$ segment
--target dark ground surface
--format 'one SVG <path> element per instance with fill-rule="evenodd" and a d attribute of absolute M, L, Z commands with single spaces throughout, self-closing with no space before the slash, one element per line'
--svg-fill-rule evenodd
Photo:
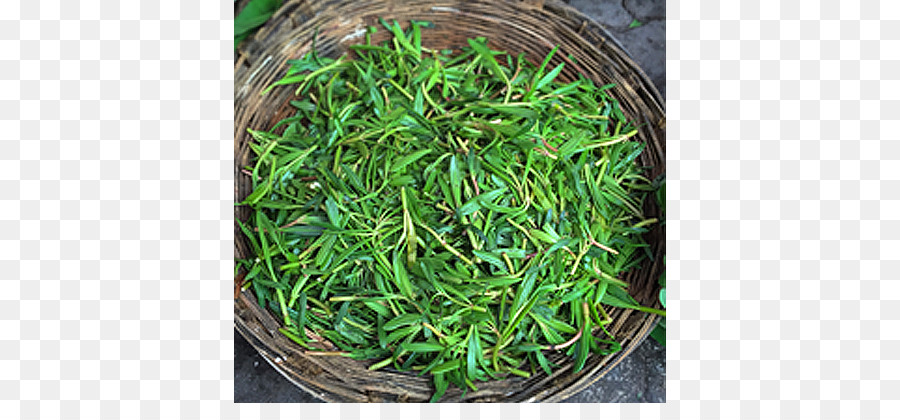
<path fill-rule="evenodd" d="M 571 0 L 565 2 L 601 23 L 618 39 L 651 79 L 664 98 L 666 94 L 665 75 L 665 4 L 664 0 Z M 605 376 L 581 392 L 564 401 L 566 402 L 583 403 L 616 402 L 665 402 L 666 357 L 664 348 L 649 337 L 631 354 Z M 307 403 L 322 402 L 298 388 L 278 373 L 235 331 L 235 352 L 234 373 L 235 377 L 234 400 L 239 403 L 290 402 Z M 642 24 L 633 28 L 629 27 L 635 19 Z"/>

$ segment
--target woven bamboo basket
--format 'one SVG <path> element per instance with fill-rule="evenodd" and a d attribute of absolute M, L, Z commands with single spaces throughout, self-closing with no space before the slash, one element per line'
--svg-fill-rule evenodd
<path fill-rule="evenodd" d="M 647 146 L 640 159 L 652 178 L 665 172 L 665 109 L 660 93 L 618 43 L 601 25 L 565 4 L 547 1 L 459 0 L 424 1 L 348 0 L 328 1 L 288 0 L 269 22 L 240 47 L 235 57 L 235 102 L 234 151 L 235 201 L 242 201 L 251 191 L 250 178 L 239 171 L 250 161 L 248 128 L 268 129 L 291 113 L 292 88 L 276 89 L 261 97 L 260 92 L 285 74 L 288 59 L 297 59 L 310 50 L 314 32 L 319 29 L 317 45 L 321 55 L 336 57 L 347 51 L 347 46 L 362 42 L 365 27 L 377 24 L 379 18 L 401 22 L 404 26 L 411 20 L 431 21 L 434 28 L 422 31 L 422 45 L 433 49 L 460 48 L 470 38 L 485 36 L 493 49 L 526 54 L 529 60 L 538 64 L 555 45 L 561 45 L 550 68 L 563 61 L 567 64 L 559 78 L 569 82 L 581 74 L 600 84 L 616 83 L 613 92 L 628 119 L 642 125 L 636 138 Z M 367 371 L 372 361 L 356 361 L 348 358 L 307 355 L 303 349 L 279 333 L 280 322 L 269 311 L 259 307 L 249 290 L 236 295 L 234 306 L 235 328 L 274 368 L 299 387 L 328 402 L 427 402 L 433 391 L 429 377 L 387 369 Z M 591 355 L 582 371 L 573 373 L 571 359 L 554 353 L 547 358 L 562 366 L 548 376 L 540 370 L 529 378 L 516 377 L 479 384 L 479 391 L 465 393 L 450 387 L 441 402 L 558 402 L 580 391 L 607 373 L 640 344 L 659 320 L 657 316 L 631 310 L 609 308 L 614 321 L 609 329 L 622 344 L 622 351 L 607 356 Z M 658 307 L 658 279 L 663 269 L 665 228 L 658 226 L 646 235 L 656 258 L 626 276 L 631 294 L 644 306 Z M 235 223 L 235 256 L 249 256 L 249 245 Z M 237 206 L 234 217 L 245 221 L 249 214 L 249 209 Z M 653 200 L 648 200 L 646 211 L 653 218 L 660 213 Z M 372 42 L 382 42 L 390 31 L 377 31 Z"/>

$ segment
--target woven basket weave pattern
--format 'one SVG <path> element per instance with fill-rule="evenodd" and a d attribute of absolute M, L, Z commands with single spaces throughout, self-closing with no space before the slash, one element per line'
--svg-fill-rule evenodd
<path fill-rule="evenodd" d="M 422 31 L 422 45 L 433 49 L 460 48 L 470 38 L 485 36 L 493 49 L 525 54 L 529 61 L 539 64 L 555 45 L 561 45 L 551 64 L 567 63 L 559 79 L 572 82 L 580 74 L 600 84 L 615 83 L 611 91 L 628 119 L 641 125 L 636 139 L 648 145 L 640 158 L 651 178 L 665 172 L 665 113 L 661 97 L 647 77 L 603 28 L 573 8 L 554 2 L 532 1 L 480 1 L 289 1 L 250 39 L 241 45 L 235 59 L 235 201 L 240 201 L 251 192 L 250 178 L 239 171 L 251 161 L 247 128 L 268 129 L 281 119 L 294 114 L 288 102 L 294 98 L 292 88 L 275 89 L 261 97 L 260 92 L 285 74 L 288 60 L 299 58 L 312 48 L 313 36 L 318 28 L 316 47 L 321 55 L 335 57 L 347 52 L 348 45 L 364 42 L 365 27 L 378 25 L 378 18 L 398 21 L 404 26 L 411 20 L 430 21 L 435 27 Z M 338 357 L 311 356 L 277 331 L 281 324 L 267 311 L 260 308 L 248 290 L 235 299 L 234 317 L 237 330 L 282 374 L 302 388 L 327 401 L 344 402 L 428 401 L 433 391 L 429 378 L 415 373 L 365 369 L 371 363 Z M 609 371 L 644 339 L 657 321 L 657 316 L 613 307 L 610 313 L 614 320 L 609 329 L 622 344 L 622 351 L 608 356 L 591 355 L 582 371 L 573 374 L 571 358 L 555 354 L 547 358 L 561 366 L 549 376 L 540 371 L 528 379 L 518 377 L 480 384 L 478 391 L 465 394 L 451 387 L 442 400 L 448 402 L 509 402 L 532 401 L 556 402 L 576 393 Z M 662 227 L 655 227 L 647 236 L 655 260 L 624 278 L 631 284 L 630 293 L 643 305 L 657 307 L 658 279 L 662 271 L 666 237 Z M 235 223 L 235 257 L 249 256 L 249 246 Z M 653 200 L 648 200 L 646 211 L 652 218 L 660 213 Z M 236 206 L 235 217 L 246 221 L 249 209 Z M 390 33 L 381 29 L 372 38 L 373 43 L 382 42 Z"/>

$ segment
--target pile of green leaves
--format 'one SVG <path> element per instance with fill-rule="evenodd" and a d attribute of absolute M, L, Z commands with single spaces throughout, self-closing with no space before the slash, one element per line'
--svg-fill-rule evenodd
<path fill-rule="evenodd" d="M 451 383 L 464 389 L 477 389 L 477 382 L 555 369 L 546 356 L 555 351 L 571 356 L 578 372 L 591 353 L 608 354 L 621 348 L 606 326 L 612 321 L 604 305 L 665 313 L 636 303 L 621 277 L 651 255 L 642 236 L 657 220 L 643 216 L 643 202 L 654 188 L 636 162 L 643 145 L 631 139 L 637 132 L 608 93 L 610 85 L 598 87 L 585 78 L 564 85 L 555 81 L 564 66 L 548 67 L 555 50 L 537 67 L 524 59 L 488 49 L 484 39 L 473 39 L 458 53 L 423 48 L 420 31 L 428 24 L 414 21 L 407 30 L 382 22 L 394 37 L 382 45 L 370 44 L 371 27 L 364 45 L 351 46 L 355 59 L 319 57 L 314 50 L 292 64 L 286 75 L 272 86 L 289 85 L 296 91 L 295 114 L 266 131 L 252 131 L 254 160 L 243 172 L 253 180 L 254 191 L 240 204 L 252 208 L 252 216 L 241 226 L 255 256 L 237 261 L 236 272 L 246 273 L 244 287 L 253 289 L 261 306 L 271 308 L 283 321 L 282 333 L 313 353 L 373 360 L 372 369 L 389 367 L 433 375 L 437 401 Z"/>

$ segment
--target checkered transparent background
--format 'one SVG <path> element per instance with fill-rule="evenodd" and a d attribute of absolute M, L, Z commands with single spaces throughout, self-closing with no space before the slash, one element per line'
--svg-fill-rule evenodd
<path fill-rule="evenodd" d="M 430 419 L 709 418 L 892 418 L 900 411 L 900 285 L 900 142 L 900 24 L 900 5 L 895 2 L 740 2 L 668 2 L 667 30 L 669 227 L 669 293 L 667 405 L 479 405 L 233 405 L 232 276 L 232 4 L 94 1 L 6 2 L 0 8 L 0 400 L 0 418 L 177 418 Z"/>
<path fill-rule="evenodd" d="M 729 8 L 714 2 L 669 4 L 667 67 L 669 102 L 668 172 L 670 197 L 668 269 L 674 285 L 670 307 L 668 400 L 679 418 L 895 418 L 900 413 L 898 371 L 898 284 L 898 259 L 900 179 L 898 136 L 900 56 L 900 10 L 896 2 L 745 2 Z"/>

